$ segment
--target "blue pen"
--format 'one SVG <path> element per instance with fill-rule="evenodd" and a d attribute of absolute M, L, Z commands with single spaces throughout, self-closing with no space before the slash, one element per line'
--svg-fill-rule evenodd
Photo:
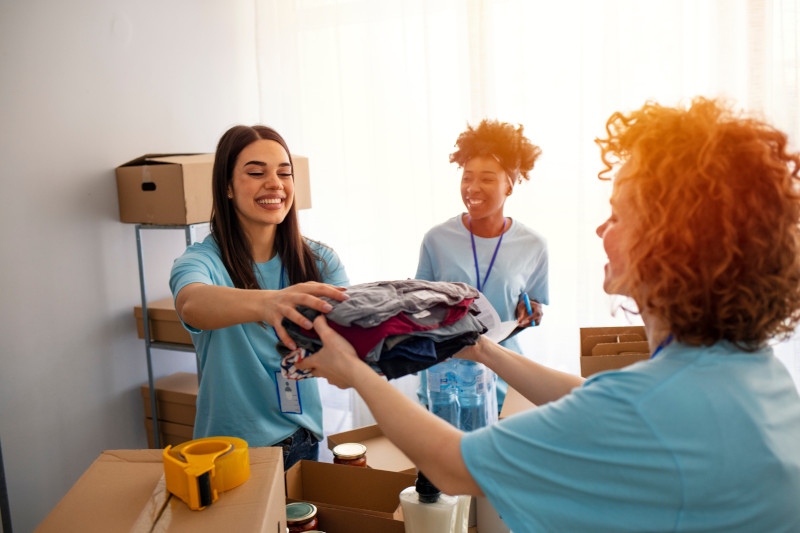
<path fill-rule="evenodd" d="M 529 296 L 525 293 L 523 293 L 523 297 L 526 308 L 527 311 L 529 316 L 532 315 L 532 309 L 530 303 Z"/>

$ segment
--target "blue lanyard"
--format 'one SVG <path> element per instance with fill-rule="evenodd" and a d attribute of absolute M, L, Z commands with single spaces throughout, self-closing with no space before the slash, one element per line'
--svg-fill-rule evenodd
<path fill-rule="evenodd" d="M 669 334 L 657 347 L 656 349 L 650 357 L 650 359 L 651 359 L 655 358 L 657 354 L 674 340 L 674 338 L 673 334 Z"/>
<path fill-rule="evenodd" d="M 489 266 L 483 281 L 483 284 L 481 284 L 479 267 L 478 262 L 476 248 L 474 239 L 474 235 L 471 230 L 471 217 L 468 217 L 468 221 L 472 248 L 476 273 L 478 291 L 482 291 L 482 285 L 484 287 L 491 271 L 503 239 L 506 221 L 504 216 L 503 228 L 499 239 L 495 249 Z"/>

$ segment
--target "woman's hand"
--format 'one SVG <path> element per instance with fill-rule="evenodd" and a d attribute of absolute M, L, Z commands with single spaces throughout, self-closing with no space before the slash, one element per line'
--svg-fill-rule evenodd
<path fill-rule="evenodd" d="M 299 361 L 295 365 L 298 369 L 311 371 L 313 376 L 325 378 L 333 385 L 343 389 L 352 387 L 357 379 L 356 374 L 363 369 L 373 372 L 359 358 L 351 344 L 329 326 L 324 316 L 320 315 L 314 321 L 313 325 L 323 344 L 323 348 Z"/>
<path fill-rule="evenodd" d="M 282 319 L 285 317 L 299 326 L 309 330 L 312 328 L 312 323 L 295 308 L 300 305 L 325 313 L 332 310 L 331 304 L 319 298 L 324 296 L 337 301 L 345 301 L 348 297 L 344 288 L 317 282 L 306 282 L 293 285 L 277 291 L 263 291 L 264 321 L 271 325 L 282 342 L 291 349 L 295 349 L 296 345 L 282 324 Z"/>
<path fill-rule="evenodd" d="M 534 300 L 530 300 L 530 303 L 532 312 L 529 316 L 524 300 L 519 302 L 516 308 L 515 315 L 520 327 L 527 327 L 534 323 L 535 325 L 539 325 L 542 319 L 543 315 L 542 305 L 538 302 Z"/>

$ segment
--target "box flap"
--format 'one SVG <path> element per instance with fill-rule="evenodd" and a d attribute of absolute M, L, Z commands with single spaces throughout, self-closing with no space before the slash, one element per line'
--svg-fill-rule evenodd
<path fill-rule="evenodd" d="M 625 353 L 636 354 L 640 354 L 649 356 L 649 346 L 647 341 L 638 341 L 634 342 L 599 343 L 591 348 L 591 356 L 606 355 L 617 355 Z"/>
<path fill-rule="evenodd" d="M 290 468 L 285 474 L 286 491 L 287 501 L 303 501 L 335 508 L 347 509 L 386 518 L 400 518 L 401 512 L 399 498 L 400 492 L 415 483 L 416 475 L 366 468 L 302 460 Z"/>
<path fill-rule="evenodd" d="M 403 521 L 366 514 L 351 510 L 340 509 L 319 505 L 317 515 L 320 527 L 324 528 L 325 533 L 350 533 L 359 532 L 382 533 L 405 533 L 405 525 Z"/>
<path fill-rule="evenodd" d="M 337 445 L 352 442 L 361 443 L 367 447 L 367 463 L 370 468 L 389 471 L 416 474 L 416 468 L 413 462 L 385 436 L 378 425 L 371 425 L 352 430 L 327 436 L 327 446 L 331 450 Z"/>
<path fill-rule="evenodd" d="M 143 165 L 149 160 L 156 159 L 164 157 L 186 156 L 197 155 L 197 153 L 185 153 L 181 154 L 171 153 L 152 153 L 140 156 L 118 166 L 117 168 L 132 166 L 136 166 Z"/>

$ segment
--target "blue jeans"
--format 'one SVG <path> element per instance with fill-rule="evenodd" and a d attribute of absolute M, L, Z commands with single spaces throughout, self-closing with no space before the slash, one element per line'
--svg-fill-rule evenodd
<path fill-rule="evenodd" d="M 313 434 L 305 428 L 301 427 L 293 434 L 289 437 L 275 444 L 275 446 L 281 446 L 283 450 L 284 471 L 288 469 L 301 459 L 317 461 L 319 453 L 319 442 Z"/>

